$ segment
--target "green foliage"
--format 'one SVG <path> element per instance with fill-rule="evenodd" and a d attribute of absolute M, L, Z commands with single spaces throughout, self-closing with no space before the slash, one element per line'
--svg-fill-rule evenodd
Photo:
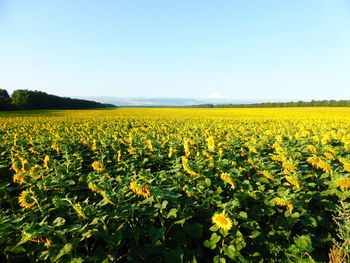
<path fill-rule="evenodd" d="M 110 106 L 112 105 L 107 105 L 96 102 L 85 100 L 66 98 L 48 94 L 44 92 L 39 91 L 21 90 L 15 90 L 11 96 L 12 102 L 17 108 L 22 109 L 78 109 L 101 108 Z"/>
<path fill-rule="evenodd" d="M 337 178 L 347 176 L 343 162 L 348 157 L 347 122 L 331 120 L 327 122 L 272 119 L 265 120 L 193 118 L 168 116 L 145 114 L 141 117 L 131 110 L 112 111 L 60 111 L 56 115 L 14 116 L 8 115 L 0 130 L 2 142 L 0 146 L 0 251 L 2 261 L 19 262 L 172 262 L 326 262 L 339 226 L 348 235 L 348 220 L 343 218 L 335 224 L 333 217 L 338 210 L 336 205 L 348 200 L 350 195 L 348 188 L 341 189 L 334 183 Z M 307 150 L 310 143 L 316 148 L 317 154 L 330 164 L 331 170 L 326 172 L 312 165 L 308 159 L 316 154 Z M 213 214 L 223 212 L 233 223 L 227 230 L 212 221 Z M 19 198 L 23 192 L 29 190 L 34 193 L 31 200 L 27 200 L 32 206 L 20 206 Z M 188 165 L 196 174 L 190 175 L 183 162 L 185 154 Z M 214 150 L 209 150 L 207 139 L 214 137 Z M 324 153 L 333 152 L 333 159 L 324 159 Z M 298 183 L 288 180 L 286 176 L 294 177 Z M 328 135 L 331 140 L 321 140 Z"/>
<path fill-rule="evenodd" d="M 0 110 L 4 110 L 9 109 L 11 102 L 9 95 L 7 91 L 3 89 L 0 89 Z"/>
<path fill-rule="evenodd" d="M 29 107 L 30 106 L 29 97 L 29 91 L 27 90 L 16 90 L 12 93 L 11 97 L 12 103 L 13 104 L 21 109 L 25 109 Z"/>

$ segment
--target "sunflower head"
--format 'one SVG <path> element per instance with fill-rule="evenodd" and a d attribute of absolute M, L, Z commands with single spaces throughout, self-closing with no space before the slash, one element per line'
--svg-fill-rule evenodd
<path fill-rule="evenodd" d="M 229 174 L 225 173 L 221 174 L 220 178 L 228 184 L 232 186 L 231 187 L 233 190 L 235 187 L 235 185 L 232 179 Z"/>
<path fill-rule="evenodd" d="M 30 208 L 34 206 L 35 204 L 34 196 L 34 192 L 30 190 L 24 190 L 26 191 L 22 191 L 21 195 L 19 196 L 18 201 L 20 205 L 21 206 L 25 208 Z"/>
<path fill-rule="evenodd" d="M 212 218 L 212 222 L 218 226 L 220 228 L 224 230 L 229 230 L 231 229 L 233 224 L 232 223 L 231 219 L 224 214 L 225 213 L 219 213 L 221 214 L 215 213 Z"/>
<path fill-rule="evenodd" d="M 346 190 L 350 188 L 350 179 L 346 178 L 342 179 L 340 179 L 335 181 L 335 182 L 342 190 Z"/>
<path fill-rule="evenodd" d="M 139 186 L 139 185 L 135 183 L 137 182 L 132 182 L 129 186 L 130 189 L 136 194 L 140 196 L 144 196 L 142 197 L 147 198 L 151 195 L 150 190 L 148 186 Z"/>
<path fill-rule="evenodd" d="M 104 167 L 102 163 L 97 161 L 94 161 L 92 164 L 92 166 L 95 171 L 99 171 L 99 172 L 104 170 Z"/>

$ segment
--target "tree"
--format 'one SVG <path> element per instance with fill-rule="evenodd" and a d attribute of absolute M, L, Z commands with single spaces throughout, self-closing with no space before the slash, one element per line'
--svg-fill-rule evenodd
<path fill-rule="evenodd" d="M 12 94 L 11 99 L 13 104 L 20 108 L 25 108 L 29 106 L 29 91 L 27 90 L 15 90 Z"/>
<path fill-rule="evenodd" d="M 2 110 L 9 109 L 11 104 L 10 96 L 9 95 L 7 91 L 3 89 L 0 89 L 0 110 Z"/>

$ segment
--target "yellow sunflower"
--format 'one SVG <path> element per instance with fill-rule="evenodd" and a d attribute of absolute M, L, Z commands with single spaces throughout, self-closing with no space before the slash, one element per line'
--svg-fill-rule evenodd
<path fill-rule="evenodd" d="M 132 182 L 129 187 L 134 193 L 140 196 L 144 196 L 142 197 L 147 198 L 151 195 L 150 190 L 148 186 L 140 186 L 138 185 L 134 182 Z"/>
<path fill-rule="evenodd" d="M 25 208 L 30 208 L 34 206 L 35 202 L 34 197 L 33 199 L 34 192 L 30 190 L 28 191 L 24 190 L 26 191 L 22 191 L 21 195 L 19 196 L 18 201 L 20 205 L 21 206 Z"/>
<path fill-rule="evenodd" d="M 279 198 L 275 198 L 275 200 L 274 200 L 277 205 L 287 207 L 291 212 L 294 208 L 293 204 L 288 201 L 284 199 Z"/>
<path fill-rule="evenodd" d="M 232 186 L 231 187 L 233 190 L 235 187 L 235 185 L 232 179 L 229 174 L 225 173 L 221 174 L 220 178 L 228 184 Z"/>
<path fill-rule="evenodd" d="M 95 171 L 99 171 L 99 172 L 104 170 L 104 167 L 102 163 L 97 161 L 96 161 L 92 163 L 92 166 Z"/>
<path fill-rule="evenodd" d="M 218 226 L 220 228 L 224 230 L 229 230 L 231 229 L 233 224 L 232 223 L 231 219 L 227 217 L 224 213 L 219 213 L 221 214 L 216 213 L 212 218 L 212 222 Z"/>
<path fill-rule="evenodd" d="M 342 190 L 346 190 L 350 188 L 350 179 L 339 179 L 341 180 L 336 180 L 335 182 L 341 189 Z"/>
<path fill-rule="evenodd" d="M 210 151 L 214 152 L 215 150 L 215 141 L 213 136 L 209 136 L 211 137 L 207 138 L 208 146 L 209 151 Z"/>

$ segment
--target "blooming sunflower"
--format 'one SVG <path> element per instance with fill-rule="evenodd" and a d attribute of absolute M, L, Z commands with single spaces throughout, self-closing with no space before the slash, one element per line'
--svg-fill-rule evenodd
<path fill-rule="evenodd" d="M 13 182 L 16 182 L 17 181 L 21 183 L 19 184 L 26 183 L 26 181 L 23 175 L 19 174 L 15 174 L 13 177 Z"/>
<path fill-rule="evenodd" d="M 299 180 L 291 176 L 285 176 L 285 178 L 288 182 L 288 183 L 293 185 L 297 187 L 298 188 L 302 187 L 301 186 L 301 183 L 298 181 Z"/>
<path fill-rule="evenodd" d="M 129 187 L 134 193 L 140 196 L 144 196 L 142 197 L 147 198 L 151 195 L 150 190 L 148 186 L 140 186 L 138 185 L 134 182 L 132 182 Z"/>
<path fill-rule="evenodd" d="M 92 166 L 95 171 L 99 171 L 99 172 L 104 170 L 104 167 L 102 163 L 97 161 L 94 161 L 92 164 Z"/>
<path fill-rule="evenodd" d="M 232 179 L 229 174 L 225 173 L 221 174 L 220 178 L 228 184 L 232 186 L 231 187 L 233 190 L 235 187 L 235 185 Z"/>
<path fill-rule="evenodd" d="M 197 176 L 197 173 L 191 169 L 188 165 L 188 159 L 184 156 L 182 156 L 182 162 L 184 170 L 191 175 L 195 176 L 196 174 Z"/>
<path fill-rule="evenodd" d="M 224 213 L 219 213 L 221 214 L 215 213 L 212 218 L 212 222 L 218 226 L 220 228 L 224 230 L 229 230 L 231 229 L 233 224 L 232 223 L 231 219 L 227 217 Z"/>
<path fill-rule="evenodd" d="M 208 144 L 208 147 L 209 151 L 213 151 L 211 152 L 215 151 L 215 141 L 213 136 L 210 136 L 207 140 Z"/>
<path fill-rule="evenodd" d="M 275 198 L 275 200 L 274 200 L 277 205 L 287 207 L 291 212 L 294 208 L 293 204 L 286 200 L 279 198 Z"/>
<path fill-rule="evenodd" d="M 283 162 L 282 167 L 286 169 L 287 170 L 293 171 L 298 169 L 297 168 L 294 164 L 286 162 Z"/>
<path fill-rule="evenodd" d="M 350 188 L 350 179 L 339 179 L 341 180 L 336 180 L 335 182 L 342 190 L 346 190 Z"/>
<path fill-rule="evenodd" d="M 26 191 L 22 191 L 21 195 L 19 196 L 18 201 L 20 205 L 21 206 L 25 208 L 30 208 L 34 206 L 35 202 L 34 197 L 33 199 L 34 192 L 30 190 L 29 191 L 25 190 Z"/>
<path fill-rule="evenodd" d="M 257 170 L 259 174 L 260 173 L 261 174 L 268 179 L 272 180 L 273 182 L 275 180 L 273 176 L 268 172 L 267 171 L 263 171 Z"/>

